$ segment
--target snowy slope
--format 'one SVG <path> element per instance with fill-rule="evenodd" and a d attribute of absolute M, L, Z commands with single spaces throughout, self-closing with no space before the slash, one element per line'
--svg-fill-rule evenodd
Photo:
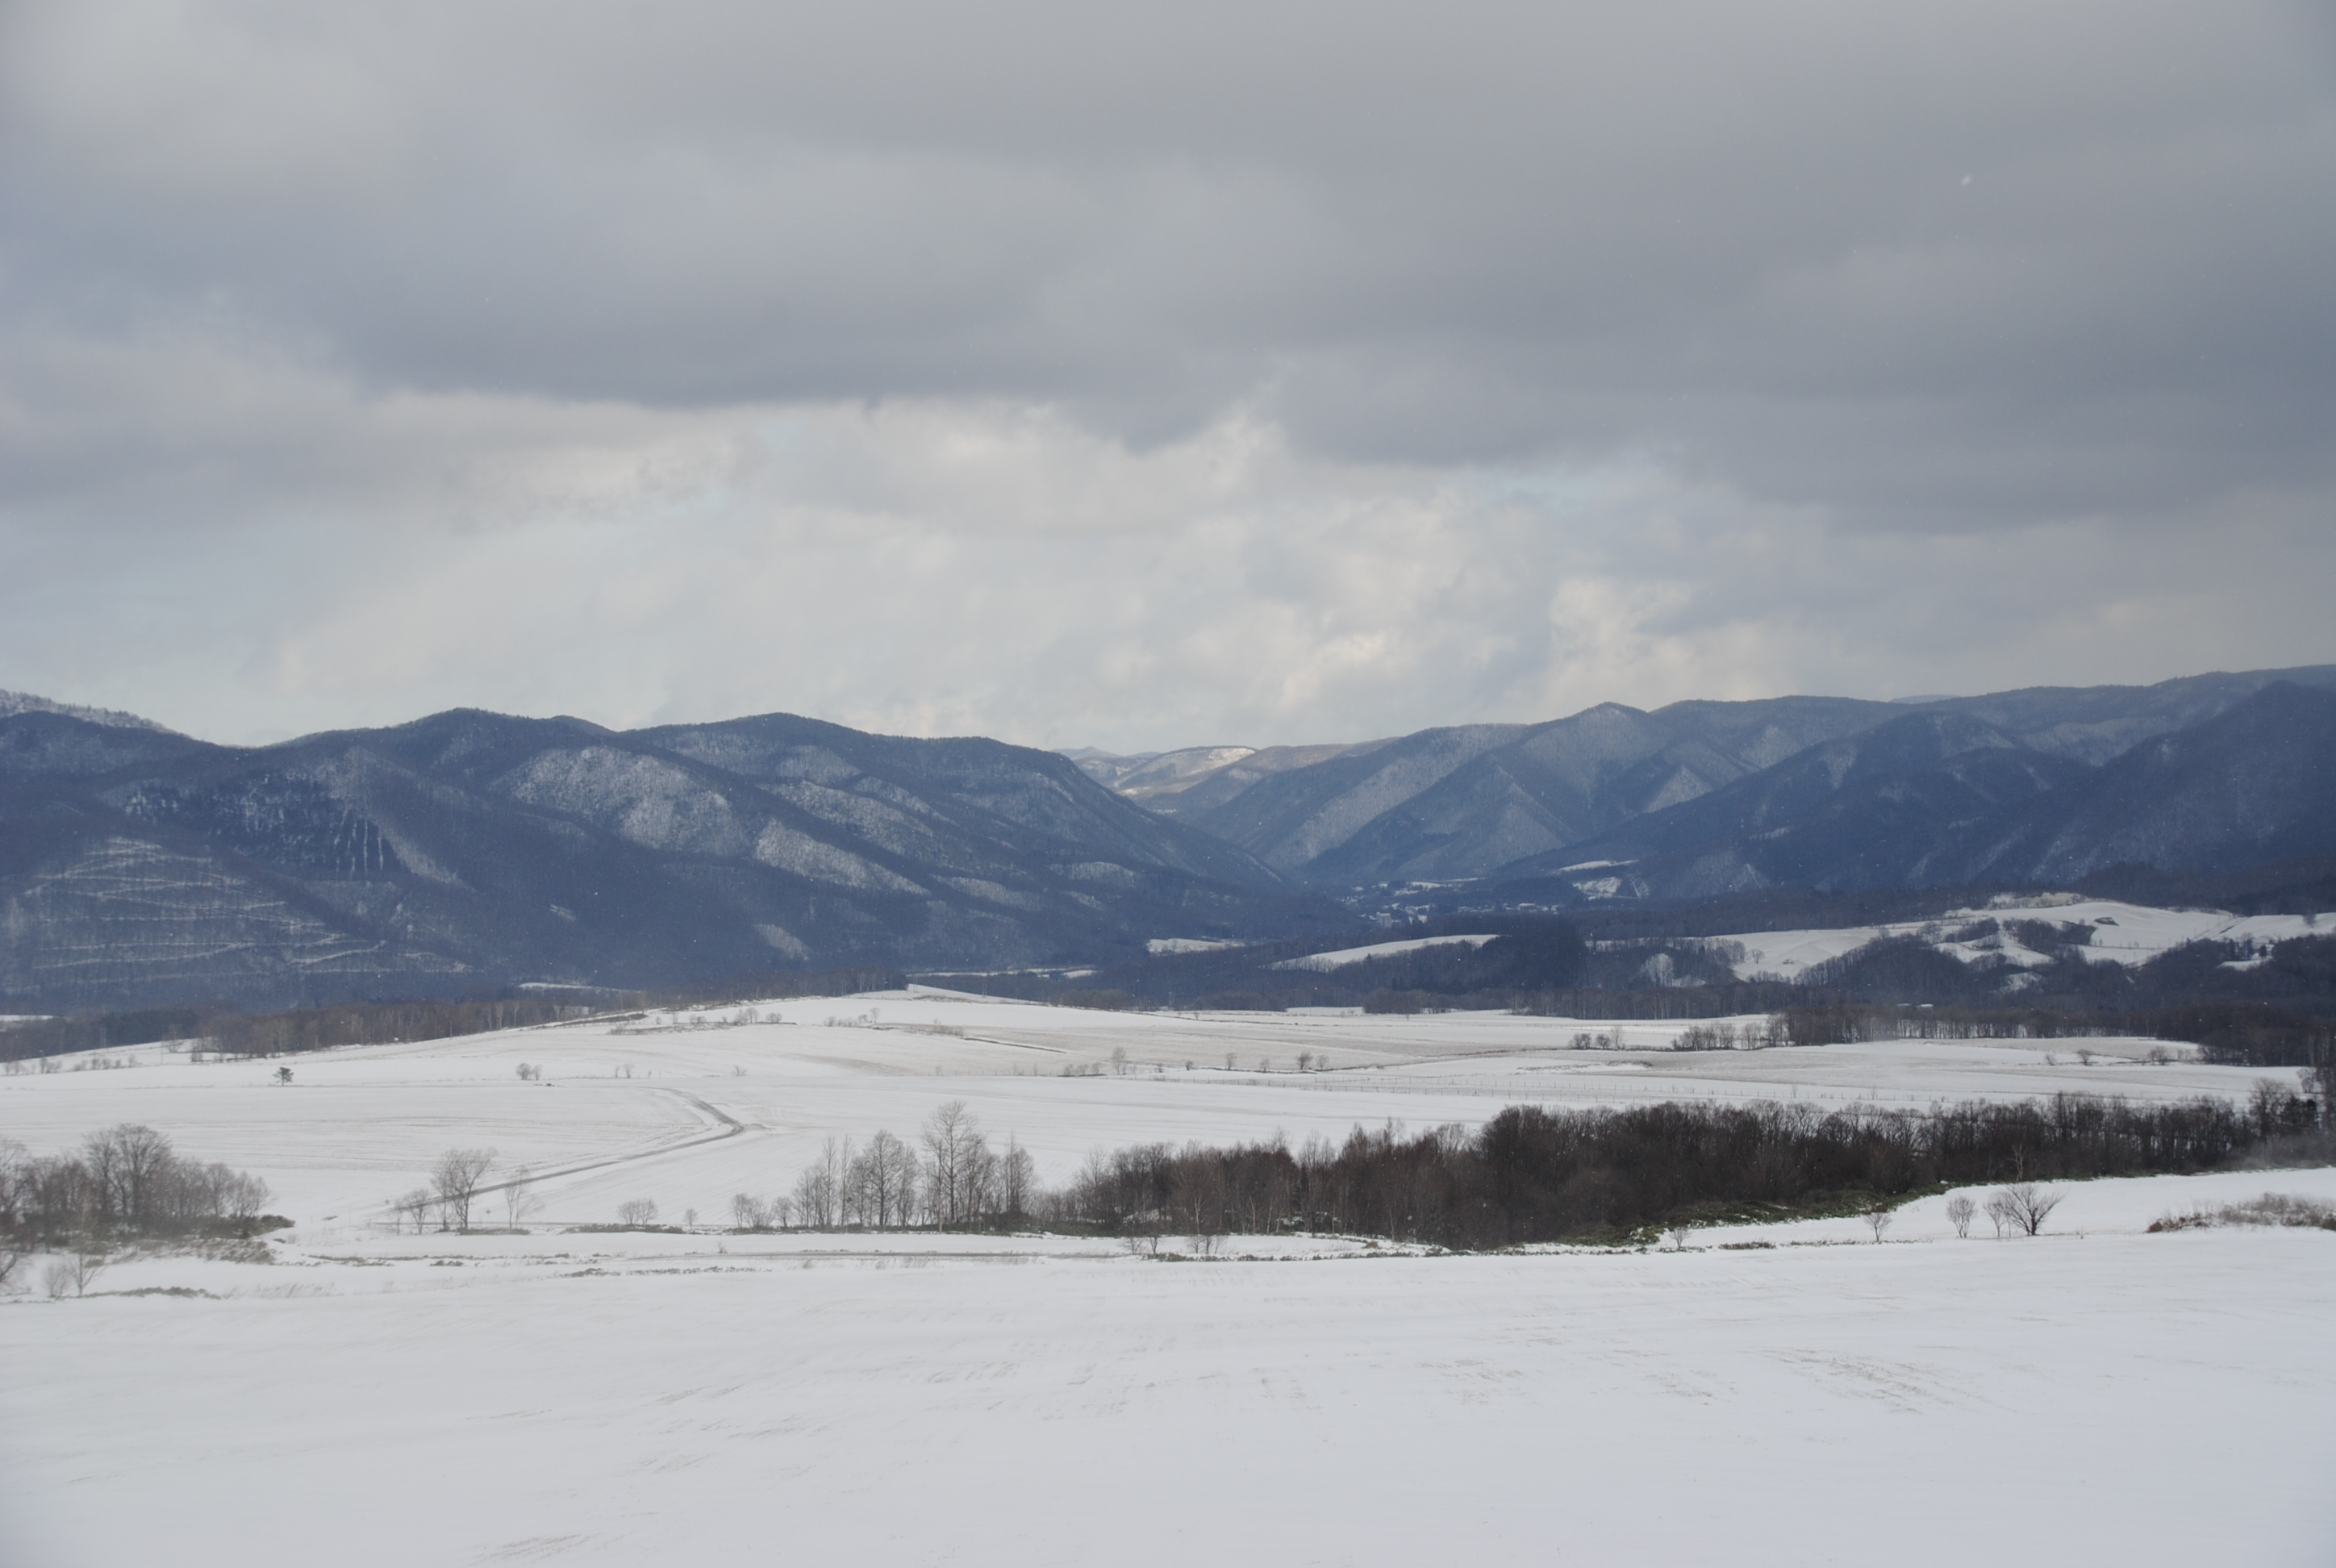
<path fill-rule="evenodd" d="M 1277 963 L 1270 967 L 1288 970 L 1302 969 L 1327 972 L 1374 959 L 1384 958 L 1440 946 L 1465 945 L 1474 948 L 1498 939 L 1493 934 L 1470 934 L 1396 940 L 1307 955 Z"/>
<path fill-rule="evenodd" d="M 1744 944 L 1746 956 L 1732 966 L 1740 979 L 1766 973 L 1793 978 L 1815 965 L 1843 956 L 1880 938 L 1932 934 L 1937 948 L 1969 963 L 1987 955 L 2028 967 L 2049 961 L 2002 933 L 1992 947 L 1943 940 L 1957 928 L 1983 919 L 2037 921 L 2063 928 L 2094 927 L 2089 947 L 2078 950 L 2087 961 L 2137 966 L 2189 942 L 2210 940 L 2264 949 L 2277 942 L 2302 937 L 2336 934 L 2336 913 L 2241 917 L 2216 911 L 2161 910 L 2108 901 L 2012 902 L 1950 913 L 1937 920 L 1825 930 L 1745 932 L 1713 939 Z"/>

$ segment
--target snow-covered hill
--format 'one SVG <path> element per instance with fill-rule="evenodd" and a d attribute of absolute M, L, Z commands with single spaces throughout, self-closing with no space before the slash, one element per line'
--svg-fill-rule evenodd
<path fill-rule="evenodd" d="M 2273 943 L 2302 937 L 2336 935 L 2336 913 L 2238 917 L 2223 911 L 2155 909 L 2111 901 L 2059 900 L 2045 901 L 2005 900 L 1928 920 L 1824 930 L 1747 932 L 1711 939 L 1742 945 L 1744 956 L 1732 963 L 1739 979 L 1772 975 L 1790 979 L 1883 938 L 1914 938 L 1966 963 L 2001 963 L 2021 968 L 2041 967 L 2052 959 L 2023 944 L 2010 924 L 2034 921 L 2078 939 L 2073 951 L 2086 961 L 2136 967 L 2187 943 L 2205 941 L 2232 944 L 2253 952 L 2267 951 Z M 1965 936 L 1974 925 L 1991 928 Z"/>

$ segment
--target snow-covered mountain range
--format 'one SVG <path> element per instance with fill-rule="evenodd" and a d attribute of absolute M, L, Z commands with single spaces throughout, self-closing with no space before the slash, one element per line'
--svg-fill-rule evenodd
<path fill-rule="evenodd" d="M 1465 726 L 1354 745 L 1072 757 L 987 740 L 884 737 L 787 715 L 633 731 L 467 711 L 251 749 L 210 745 L 133 717 L 13 695 L 0 698 L 0 1012 L 217 1000 L 276 1005 L 554 983 L 638 988 L 857 963 L 950 972 L 1117 961 L 1226 942 L 1342 935 L 1359 921 L 1330 896 L 1389 883 L 1465 881 L 1485 908 L 1692 899 L 1770 889 L 2061 888 L 2119 866 L 2218 872 L 2336 854 L 2336 667 L 2197 677 L 2149 687 L 2043 689 L 1900 705 L 1822 697 L 1679 704 L 1650 713 L 1609 704 L 1549 724 Z"/>
<path fill-rule="evenodd" d="M 1218 939 L 1303 929 L 1323 912 L 1241 849 L 1123 801 L 1056 755 L 981 739 L 903 740 L 784 715 L 634 732 L 459 710 L 390 729 L 329 734 L 268 747 L 238 748 L 30 703 L 0 718 L 0 997 L 27 1010 L 219 999 L 262 1005 L 454 991 L 533 980 L 644 987 L 767 970 L 865 963 L 972 969 L 1137 952 L 1154 936 Z"/>
<path fill-rule="evenodd" d="M 2218 871 L 2336 851 L 2336 666 L 2195 677 L 2144 687 L 2043 688 L 1903 704 L 1802 696 L 1738 703 L 1684 702 L 1648 713 L 1611 703 L 1543 726 L 1463 726 L 1348 746 L 1281 749 L 1328 755 L 1270 769 L 1238 746 L 1202 748 L 1139 760 L 1085 755 L 1079 765 L 1139 803 L 1227 840 L 1296 881 L 1323 887 L 1471 879 L 1536 882 L 1553 899 L 1689 898 L 1767 887 L 1928 886 L 1978 881 L 2064 883 L 2117 864 Z"/>

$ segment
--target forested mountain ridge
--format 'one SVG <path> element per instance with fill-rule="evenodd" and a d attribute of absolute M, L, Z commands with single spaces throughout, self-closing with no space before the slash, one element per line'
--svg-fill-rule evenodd
<path fill-rule="evenodd" d="M 1584 896 L 1690 899 L 1773 886 L 1841 890 L 1960 885 L 2064 886 L 2117 866 L 2218 873 L 2336 852 L 2336 692 L 2282 682 L 2266 686 L 2204 722 L 2144 741 L 2098 767 L 2033 747 L 1967 713 L 1925 709 L 1848 740 L 1825 744 L 1720 791 L 1545 855 L 1502 867 L 1501 880 L 1549 879 Z"/>
<path fill-rule="evenodd" d="M 1159 936 L 1232 937 L 1302 929 L 1320 912 L 1242 851 L 1123 802 L 1058 755 L 990 741 L 888 738 L 784 715 L 626 734 L 584 722 L 454 711 L 388 729 L 340 732 L 246 749 L 31 707 L 0 718 L 0 1003 L 24 1010 L 205 998 L 263 1005 L 451 992 L 528 981 L 624 986 L 850 963 L 975 968 L 1116 956 Z"/>
<path fill-rule="evenodd" d="M 2272 687 L 2336 689 L 2336 666 L 2191 677 L 2142 687 L 2040 688 L 1899 704 L 1815 697 L 1679 703 L 1650 713 L 1611 703 L 1544 725 L 1443 728 L 1339 751 L 1327 761 L 1237 781 L 1231 768 L 1202 774 L 1170 796 L 1137 799 L 1236 843 L 1297 881 L 1331 889 L 1411 881 L 1544 877 L 1591 861 L 1632 864 L 1637 876 L 1585 876 L 1583 885 L 1647 896 L 1691 897 L 1745 887 L 1927 884 L 1971 876 L 2061 875 L 2049 868 L 2094 862 L 2074 848 L 2054 856 L 2013 852 L 2004 834 L 2038 834 L 2053 812 L 2031 800 L 2076 801 L 2062 791 L 2149 740 L 2209 724 Z M 2139 864 L 2203 865 L 2164 830 Z M 2140 811 L 2137 794 L 2098 809 Z M 1114 760 L 1092 757 L 1081 765 L 1105 775 Z"/>
<path fill-rule="evenodd" d="M 2195 677 L 2144 688 L 2043 689 L 1907 705 L 1815 697 L 1675 705 L 1649 714 L 1612 703 L 1541 726 L 1459 726 L 1354 746 L 1084 761 L 989 740 L 885 737 L 786 714 L 636 731 L 460 710 L 384 729 L 333 732 L 265 747 L 221 747 L 122 716 L 11 696 L 0 711 L 0 1012 L 200 1001 L 272 1005 L 472 992 L 528 982 L 632 987 L 858 964 L 949 971 L 1125 962 L 1153 939 L 1287 940 L 1338 928 L 1355 917 L 1315 893 L 1436 881 L 1493 907 L 1690 900 L 1766 890 L 2059 886 L 2118 869 L 2211 874 L 2336 852 L 2336 668 Z"/>

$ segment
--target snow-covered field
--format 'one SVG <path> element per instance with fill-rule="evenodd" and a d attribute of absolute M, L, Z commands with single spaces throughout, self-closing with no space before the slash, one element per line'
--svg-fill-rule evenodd
<path fill-rule="evenodd" d="M 183 1285 L 223 1299 L 109 1296 L 0 1306 L 0 1560 L 22 1565 L 587 1563 L 1543 1563 L 2324 1564 L 2336 1533 L 2331 1315 L 2336 1315 L 2336 1235 L 2303 1231 L 2136 1234 L 2092 1221 L 2179 1203 L 2178 1183 L 2093 1183 L 2069 1199 L 2067 1232 L 2033 1239 L 1487 1258 L 1372 1257 L 1353 1247 L 1290 1261 L 1165 1263 L 1048 1241 L 894 1241 L 885 1249 L 791 1239 L 563 1236 L 387 1239 L 264 1268 L 170 1259 L 120 1267 L 101 1290 Z M 2332 1191 L 2323 1174 L 2275 1173 L 2238 1188 Z"/>
<path fill-rule="evenodd" d="M 1749 932 L 1711 939 L 1742 943 L 1746 956 L 1732 966 L 1738 978 L 1748 980 L 1764 974 L 1792 978 L 1884 936 L 1930 935 L 1936 949 L 1968 963 L 1993 956 L 2022 968 L 2043 965 L 2049 959 L 2026 948 L 2007 931 L 1973 942 L 1946 940 L 1959 929 L 1983 920 L 2039 922 L 2063 928 L 2094 927 L 2088 946 L 2079 950 L 2087 961 L 2137 966 L 2186 943 L 2205 940 L 2239 944 L 2263 954 L 2277 942 L 2302 937 L 2336 935 L 2336 913 L 2241 917 L 2213 910 L 2171 910 L 2061 896 L 2042 900 L 2005 899 L 1984 908 L 1957 911 L 1932 920 L 1839 929 Z M 2256 959 L 2233 960 L 2234 967 L 2248 967 Z"/>
<path fill-rule="evenodd" d="M 1472 1012 L 1410 1017 L 1330 1013 L 1118 1014 L 924 992 L 782 1003 L 715 1009 L 288 1057 L 292 1084 L 275 1083 L 277 1062 L 196 1062 L 154 1047 L 96 1057 L 136 1066 L 0 1077 L 0 1134 L 42 1152 L 72 1146 L 92 1129 L 131 1120 L 165 1130 L 184 1155 L 248 1169 L 266 1179 L 307 1240 L 371 1223 L 448 1146 L 494 1147 L 502 1171 L 530 1166 L 549 1222 L 610 1222 L 619 1203 L 649 1197 L 669 1219 L 694 1209 L 712 1223 L 739 1192 L 767 1197 L 787 1188 L 829 1135 L 864 1139 L 881 1128 L 908 1138 L 941 1101 L 963 1099 L 997 1143 L 1012 1136 L 1034 1153 L 1042 1180 L 1066 1180 L 1090 1151 L 1138 1142 L 1342 1139 L 1354 1125 L 1478 1124 L 1505 1105 L 1779 1099 L 1921 1106 L 1938 1099 L 2024 1098 L 2066 1089 L 2151 1099 L 2245 1094 L 2261 1076 L 2292 1085 L 2292 1073 L 2147 1061 L 2154 1041 L 1914 1042 L 1753 1051 L 1673 1051 L 1685 1023 L 1606 1023 Z M 543 1069 L 540 1082 L 517 1076 L 521 1062 Z"/>
<path fill-rule="evenodd" d="M 1683 1250 L 1444 1258 L 1335 1238 L 1234 1239 L 1229 1260 L 1167 1262 L 1065 1239 L 571 1232 L 634 1196 L 715 1222 L 732 1192 L 777 1193 L 827 1135 L 910 1134 L 936 1102 L 958 1097 L 1060 1180 L 1089 1149 L 1141 1139 L 1341 1136 L 1353 1124 L 1477 1122 L 1504 1104 L 1773 1097 L 1899 1104 L 2083 1089 L 2154 1098 L 2244 1092 L 2263 1073 L 2147 1060 L 2146 1042 L 2084 1042 L 2088 1050 L 1922 1042 L 1747 1053 L 1669 1051 L 1678 1027 L 1455 1015 L 1114 1015 L 925 994 L 764 1005 L 740 1027 L 734 1010 L 295 1057 L 289 1086 L 265 1063 L 197 1063 L 145 1047 L 136 1066 L 0 1077 L 0 1135 L 47 1150 L 122 1119 L 162 1127 L 187 1154 L 252 1168 L 297 1222 L 267 1266 L 173 1254 L 116 1263 L 83 1299 L 0 1298 L 0 1563 L 15 1565 L 746 1562 L 851 1557 L 883 1563 L 2325 1563 L 2335 1534 L 2336 1235 L 2316 1231 L 2141 1232 L 2158 1214 L 2278 1191 L 2336 1200 L 2336 1172 L 2276 1171 L 2075 1184 L 2041 1238 L 1955 1240 L 1939 1198 L 1908 1206 L 1878 1245 L 1852 1221 L 1703 1232 Z M 490 1144 L 539 1170 L 547 1207 L 524 1235 L 390 1234 L 377 1209 L 451 1144 Z"/>

